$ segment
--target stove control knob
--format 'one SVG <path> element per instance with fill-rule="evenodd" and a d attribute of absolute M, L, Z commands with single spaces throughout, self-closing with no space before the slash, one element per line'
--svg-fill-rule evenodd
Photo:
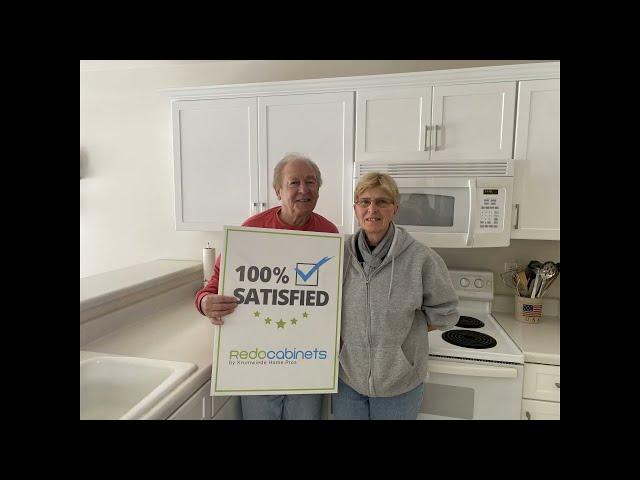
<path fill-rule="evenodd" d="M 484 282 L 483 280 L 478 278 L 474 281 L 474 285 L 478 288 L 482 288 L 484 286 Z"/>
<path fill-rule="evenodd" d="M 463 277 L 460 281 L 460 285 L 465 288 L 469 286 L 470 285 L 470 281 L 466 278 Z"/>

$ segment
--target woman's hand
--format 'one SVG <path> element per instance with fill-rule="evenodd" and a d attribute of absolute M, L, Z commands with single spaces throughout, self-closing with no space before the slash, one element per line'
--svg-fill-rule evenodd
<path fill-rule="evenodd" d="M 211 323 L 215 325 L 223 325 L 224 323 L 222 317 L 228 315 L 234 311 L 238 304 L 237 299 L 232 296 L 226 296 L 215 294 L 208 294 L 202 298 L 200 303 L 203 313 L 210 318 Z"/>

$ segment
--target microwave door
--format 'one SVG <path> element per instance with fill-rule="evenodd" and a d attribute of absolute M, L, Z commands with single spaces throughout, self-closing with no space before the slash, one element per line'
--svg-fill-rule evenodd
<path fill-rule="evenodd" d="M 470 217 L 469 205 L 476 202 L 472 197 L 470 183 L 475 186 L 475 179 L 465 178 L 401 178 L 396 180 L 400 191 L 400 197 L 399 208 L 394 220 L 396 224 L 404 227 L 418 240 L 432 247 L 466 247 L 473 237 L 468 233 L 474 219 Z"/>

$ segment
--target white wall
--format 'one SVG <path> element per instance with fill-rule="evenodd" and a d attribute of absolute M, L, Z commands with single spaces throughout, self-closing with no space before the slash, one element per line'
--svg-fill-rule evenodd
<path fill-rule="evenodd" d="M 392 73 L 537 62 L 533 60 L 523 61 L 320 61 L 243 61 L 209 62 L 155 61 L 82 61 L 80 71 L 80 121 L 81 170 L 80 191 L 80 276 L 84 277 L 160 258 L 200 260 L 202 247 L 209 241 L 219 250 L 223 236 L 216 232 L 175 232 L 170 102 L 160 91 L 166 88 Z M 502 256 L 559 260 L 559 242 L 527 241 L 512 241 L 512 247 L 498 249 L 452 250 L 438 250 L 446 262 L 461 263 L 455 266 L 488 265 L 484 268 L 501 271 Z M 559 279 L 548 293 L 549 298 L 559 296 Z"/>

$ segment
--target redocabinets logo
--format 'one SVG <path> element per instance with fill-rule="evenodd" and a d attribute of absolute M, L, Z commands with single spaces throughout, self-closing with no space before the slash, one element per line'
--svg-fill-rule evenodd
<path fill-rule="evenodd" d="M 231 350 L 229 353 L 229 360 L 265 360 L 323 360 L 327 359 L 327 351 L 316 348 L 312 350 L 301 350 L 284 348 L 276 351 L 272 350 L 266 351 L 259 348 L 257 348 L 250 350 Z"/>

